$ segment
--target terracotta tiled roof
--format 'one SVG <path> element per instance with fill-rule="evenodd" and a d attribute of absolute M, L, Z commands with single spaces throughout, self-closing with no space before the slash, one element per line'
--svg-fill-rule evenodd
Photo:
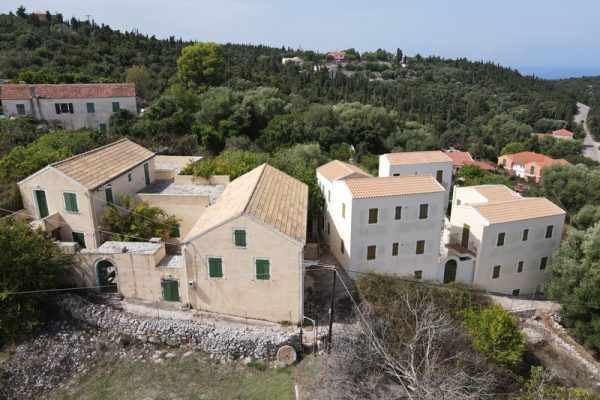
<path fill-rule="evenodd" d="M 552 134 L 553 136 L 568 137 L 572 138 L 574 135 L 574 133 L 568 130 L 563 128 L 564 129 L 557 130 L 552 132 Z"/>
<path fill-rule="evenodd" d="M 382 177 L 346 179 L 345 182 L 349 189 L 353 198 L 369 198 L 389 196 L 394 196 L 429 193 L 445 192 L 444 187 L 439 184 L 432 176 L 395 176 L 391 177 Z"/>
<path fill-rule="evenodd" d="M 470 164 L 478 167 L 481 169 L 485 170 L 492 171 L 496 170 L 496 165 L 492 163 L 484 161 L 475 160 Z"/>
<path fill-rule="evenodd" d="M 306 239 L 308 199 L 308 189 L 307 185 L 275 168 L 266 163 L 256 168 L 232 181 L 227 187 L 216 203 L 208 207 L 202 214 L 185 239 L 188 242 L 214 228 L 226 222 L 243 214 L 250 215 L 264 223 L 273 227 L 282 233 L 294 239 L 304 243 Z"/>
<path fill-rule="evenodd" d="M 519 199 L 522 197 L 520 195 L 504 185 L 491 185 L 483 185 L 467 187 L 472 189 L 476 191 L 490 202 L 508 201 L 511 200 Z"/>
<path fill-rule="evenodd" d="M 474 161 L 472 157 L 469 152 L 465 152 L 456 150 L 445 150 L 444 152 L 447 156 L 451 158 L 454 166 L 460 167 L 466 165 L 472 164 Z"/>
<path fill-rule="evenodd" d="M 0 97 L 3 100 L 26 100 L 34 98 L 46 98 L 50 99 L 73 98 L 94 98 L 117 97 L 136 97 L 135 86 L 133 83 L 110 83 L 108 84 L 7 84 L 2 86 Z"/>
<path fill-rule="evenodd" d="M 475 210 L 491 224 L 502 223 L 561 215 L 566 215 L 565 211 L 547 199 L 545 198 L 524 198 L 520 199 L 501 202 L 495 202 L 478 205 L 473 206 Z"/>
<path fill-rule="evenodd" d="M 513 165 L 514 164 L 526 166 L 530 164 L 534 164 L 541 168 L 556 164 L 567 165 L 571 164 L 567 160 L 561 159 L 557 160 L 545 155 L 532 152 L 526 151 L 524 152 L 504 155 L 499 158 L 499 164 L 501 164 L 501 160 L 505 158 L 511 160 Z"/>
<path fill-rule="evenodd" d="M 337 160 L 333 160 L 317 168 L 317 172 L 319 173 L 327 179 L 331 181 L 348 178 L 349 177 L 370 177 L 372 176 L 357 166 Z"/>
<path fill-rule="evenodd" d="M 52 164 L 50 165 L 89 189 L 93 190 L 154 156 L 153 152 L 133 142 L 125 138 L 112 143 Z"/>
<path fill-rule="evenodd" d="M 439 151 L 426 151 L 412 152 L 390 153 L 383 155 L 387 158 L 391 165 L 402 165 L 421 164 L 443 162 L 451 162 L 453 161 L 448 155 L 443 152 L 438 150 Z"/>

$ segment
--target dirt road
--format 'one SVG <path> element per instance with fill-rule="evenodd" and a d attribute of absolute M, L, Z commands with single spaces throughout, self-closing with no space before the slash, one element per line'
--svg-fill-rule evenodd
<path fill-rule="evenodd" d="M 586 135 L 584 142 L 584 148 L 583 152 L 584 156 L 596 161 L 600 161 L 600 152 L 597 147 L 600 146 L 600 143 L 595 141 L 592 136 L 590 131 L 587 125 L 587 119 L 590 107 L 581 103 L 577 103 L 578 111 L 574 118 L 575 122 L 583 125 Z"/>

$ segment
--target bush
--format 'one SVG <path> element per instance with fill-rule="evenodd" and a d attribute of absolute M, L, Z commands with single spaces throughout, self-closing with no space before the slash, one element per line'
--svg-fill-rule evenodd
<path fill-rule="evenodd" d="M 493 305 L 480 310 L 482 311 L 468 310 L 465 314 L 465 326 L 473 338 L 474 347 L 492 361 L 504 365 L 514 367 L 519 365 L 522 361 L 523 354 L 526 348 L 525 340 L 519 330 L 515 319 L 498 305 Z"/>

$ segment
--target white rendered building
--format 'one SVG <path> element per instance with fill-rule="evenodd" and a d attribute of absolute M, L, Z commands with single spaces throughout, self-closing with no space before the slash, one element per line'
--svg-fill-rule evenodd
<path fill-rule="evenodd" d="M 455 187 L 454 192 L 447 246 L 457 253 L 474 255 L 475 261 L 472 273 L 472 284 L 476 287 L 491 292 L 516 295 L 532 294 L 540 291 L 548 276 L 550 258 L 555 250 L 560 246 L 566 212 L 545 198 L 525 198 L 503 185 L 482 185 L 470 187 Z"/>
<path fill-rule="evenodd" d="M 384 154 L 379 156 L 379 177 L 396 176 L 401 176 L 428 175 L 432 176 L 443 186 L 446 191 L 446 195 L 445 199 L 447 204 L 449 197 L 449 192 L 452 185 L 453 163 L 452 159 L 443 152 L 439 151 L 428 151 L 410 152 L 392 153 Z"/>
<path fill-rule="evenodd" d="M 338 161 L 333 161 L 317 168 L 317 179 L 325 198 L 325 206 L 324 235 L 332 253 L 343 267 L 352 275 L 358 272 L 373 272 L 411 276 L 426 280 L 442 280 L 443 274 L 439 266 L 441 233 L 443 228 L 445 203 L 445 190 L 432 176 L 407 176 L 373 177 L 355 166 Z"/>

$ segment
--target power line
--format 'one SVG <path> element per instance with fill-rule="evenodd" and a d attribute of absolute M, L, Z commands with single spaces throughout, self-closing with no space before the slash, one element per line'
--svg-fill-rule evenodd
<path fill-rule="evenodd" d="M 0 294 L 5 295 L 22 295 L 29 294 L 48 293 L 63 292 L 67 291 L 80 290 L 94 289 L 103 288 L 114 287 L 110 285 L 100 285 L 98 286 L 77 287 L 67 288 L 55 288 L 51 289 L 33 290 L 27 291 L 5 292 L 0 292 Z"/>

